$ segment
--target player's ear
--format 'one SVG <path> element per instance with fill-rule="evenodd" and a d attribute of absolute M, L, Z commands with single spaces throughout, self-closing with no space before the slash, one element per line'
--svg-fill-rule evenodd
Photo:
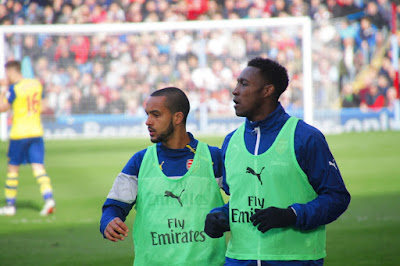
<path fill-rule="evenodd" d="M 272 84 L 268 84 L 264 85 L 263 92 L 264 90 L 264 96 L 267 98 L 273 96 L 275 92 L 275 86 Z"/>
<path fill-rule="evenodd" d="M 183 123 L 183 119 L 184 117 L 183 112 L 176 112 L 173 117 L 174 121 L 175 124 L 177 125 Z"/>

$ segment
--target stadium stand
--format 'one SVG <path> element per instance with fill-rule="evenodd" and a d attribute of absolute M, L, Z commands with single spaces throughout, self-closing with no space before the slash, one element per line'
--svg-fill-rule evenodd
<path fill-rule="evenodd" d="M 295 88 L 301 77 L 295 63 L 299 52 L 296 38 L 276 39 L 263 33 L 249 32 L 233 35 L 229 43 L 222 32 L 211 32 L 204 36 L 207 54 L 214 58 L 212 65 L 204 65 L 204 59 L 191 48 L 200 44 L 198 37 L 179 30 L 173 35 L 161 34 L 154 38 L 149 37 L 145 43 L 139 42 L 135 36 L 77 36 L 53 38 L 12 35 L 6 36 L 6 59 L 20 59 L 28 50 L 30 55 L 27 59 L 33 67 L 33 71 L 44 84 L 47 104 L 46 113 L 50 116 L 60 114 L 143 114 L 142 102 L 152 90 L 174 81 L 187 90 L 194 108 L 199 106 L 202 93 L 206 90 L 209 96 L 209 112 L 220 116 L 230 112 L 230 90 L 233 86 L 242 61 L 260 53 L 278 60 L 289 68 L 292 75 L 291 89 L 283 96 L 282 101 L 286 108 L 299 108 L 302 104 L 302 99 Z M 387 41 L 390 30 L 390 0 L 367 1 L 351 0 L 194 0 L 83 0 L 27 1 L 7 0 L 0 3 L 0 25 L 63 24 L 200 20 L 238 19 L 295 16 L 310 16 L 319 28 L 314 34 L 322 45 L 330 43 L 334 39 L 333 28 L 339 32 L 340 47 L 329 47 L 329 52 L 320 48 L 314 56 L 314 67 L 313 74 L 317 81 L 315 87 L 317 102 L 323 105 L 329 104 L 330 91 L 339 92 L 344 107 L 378 108 L 391 105 L 393 94 L 394 69 L 391 63 L 391 52 Z M 328 79 L 338 81 L 338 88 L 327 88 L 323 82 Z M 340 69 L 330 62 L 340 60 Z M 169 63 L 174 56 L 174 66 Z M 207 78 L 207 89 L 203 86 Z M 379 98 L 379 105 L 374 102 Z"/>

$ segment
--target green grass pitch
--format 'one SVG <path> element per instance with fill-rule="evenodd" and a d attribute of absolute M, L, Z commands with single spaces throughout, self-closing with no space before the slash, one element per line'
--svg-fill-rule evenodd
<path fill-rule="evenodd" d="M 21 167 L 17 206 L 17 215 L 13 217 L 0 217 L 0 265 L 132 265 L 134 254 L 131 234 L 124 242 L 114 243 L 104 240 L 99 232 L 99 221 L 101 214 L 101 207 L 115 178 L 132 154 L 150 144 L 149 139 L 118 139 L 114 140 L 71 140 L 46 142 L 46 166 L 53 183 L 57 208 L 56 213 L 48 217 L 39 217 L 39 211 L 42 206 L 42 202 L 37 185 L 28 166 Z M 327 226 L 327 257 L 324 265 L 400 265 L 400 132 L 370 132 L 372 133 L 348 134 L 327 136 L 327 140 L 336 159 L 352 198 L 349 208 L 338 220 Z M 0 147 L 0 185 L 3 189 L 6 172 L 6 157 L 7 143 L 1 142 Z M 204 137 L 200 139 L 212 145 L 221 146 L 223 137 Z M 133 211 L 126 222 L 132 228 L 134 215 Z M 4 193 L 0 192 L 0 203 L 4 202 Z"/>

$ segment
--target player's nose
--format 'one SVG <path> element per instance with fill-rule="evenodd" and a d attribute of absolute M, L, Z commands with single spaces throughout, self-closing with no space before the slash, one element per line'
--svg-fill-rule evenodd
<path fill-rule="evenodd" d="M 239 85 L 235 86 L 234 90 L 232 91 L 232 95 L 237 96 L 239 93 L 238 86 Z"/>
<path fill-rule="evenodd" d="M 148 126 L 152 125 L 152 122 L 150 116 L 148 116 L 146 120 L 145 125 Z"/>

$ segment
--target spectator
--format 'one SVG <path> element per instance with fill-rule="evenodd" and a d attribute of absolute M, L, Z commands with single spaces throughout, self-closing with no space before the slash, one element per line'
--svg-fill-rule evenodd
<path fill-rule="evenodd" d="M 96 6 L 100 6 L 101 8 L 101 5 L 97 3 L 97 0 L 84 0 L 84 5 L 85 5 L 89 8 L 90 12 L 93 12 L 95 10 Z"/>
<path fill-rule="evenodd" d="M 107 11 L 102 8 L 98 3 L 97 5 L 95 5 L 92 12 L 91 13 L 90 18 L 90 22 L 93 23 L 102 23 L 107 21 Z"/>
<path fill-rule="evenodd" d="M 63 0 L 54 0 L 52 6 L 52 7 L 54 14 L 54 23 L 57 23 L 62 13 L 62 10 L 64 2 Z"/>
<path fill-rule="evenodd" d="M 83 5 L 83 0 L 70 0 L 70 2 L 72 5 L 74 10 L 79 7 Z"/>
<path fill-rule="evenodd" d="M 245 41 L 239 33 L 236 33 L 234 32 L 231 37 L 231 41 L 227 43 L 227 48 L 229 56 L 235 58 L 235 59 L 244 58 L 244 57 L 246 54 L 246 43 Z"/>
<path fill-rule="evenodd" d="M 390 86 L 389 81 L 386 76 L 382 74 L 378 74 L 377 82 L 378 90 L 382 92 L 383 94 L 387 94 L 386 93 Z"/>
<path fill-rule="evenodd" d="M 108 10 L 107 15 L 107 21 L 111 23 L 116 22 L 124 22 L 125 20 L 125 16 L 124 12 L 118 4 L 119 3 L 113 2 L 112 2 Z"/>
<path fill-rule="evenodd" d="M 388 26 L 390 21 L 388 16 L 388 18 L 383 17 L 383 15 L 379 10 L 376 2 L 370 1 L 366 4 L 365 13 L 366 17 L 368 17 L 373 25 L 374 25 L 379 29 L 381 29 L 386 26 L 387 27 Z"/>
<path fill-rule="evenodd" d="M 81 114 L 83 109 L 84 109 L 82 105 L 82 93 L 77 86 L 73 86 L 71 90 L 71 95 L 70 99 L 71 103 L 71 114 Z"/>
<path fill-rule="evenodd" d="M 395 71 L 392 65 L 391 60 L 388 56 L 385 56 L 382 61 L 382 63 L 381 67 L 379 71 L 379 75 L 383 75 L 389 80 L 394 80 Z"/>
<path fill-rule="evenodd" d="M 377 111 L 384 107 L 385 105 L 385 98 L 382 91 L 379 90 L 378 85 L 376 81 L 374 81 L 370 83 L 370 85 L 366 88 L 362 90 L 364 90 L 362 94 L 361 103 L 361 108 L 364 110 L 370 110 Z"/>
<path fill-rule="evenodd" d="M 97 84 L 92 84 L 91 88 L 90 89 L 90 93 L 82 98 L 82 113 L 86 113 L 91 114 L 96 113 L 97 109 L 97 100 L 100 94 L 99 88 Z"/>
<path fill-rule="evenodd" d="M 355 48 L 354 43 L 354 39 L 350 37 L 346 37 L 348 38 L 343 39 L 343 64 L 344 68 L 345 76 L 348 80 L 354 80 L 356 73 L 356 68 L 354 64 L 354 52 Z"/>
<path fill-rule="evenodd" d="M 141 116 L 145 115 L 145 113 L 143 109 L 138 102 L 138 99 L 136 98 L 128 98 L 126 106 L 126 109 L 125 114 L 132 116 Z"/>
<path fill-rule="evenodd" d="M 62 48 L 58 57 L 57 58 L 58 63 L 60 68 L 66 68 L 69 66 L 74 65 L 74 59 L 70 52 L 69 52 L 68 48 L 64 47 L 66 48 Z"/>
<path fill-rule="evenodd" d="M 99 95 L 101 96 L 97 97 L 97 101 L 96 108 L 97 106 L 96 113 L 97 114 L 108 114 L 110 113 L 109 104 L 108 106 L 107 101 L 104 95 Z"/>
<path fill-rule="evenodd" d="M 217 16 L 220 20 L 222 17 L 222 10 L 221 5 L 218 4 L 216 0 L 211 0 L 208 2 L 208 6 L 207 13 L 206 13 L 208 17 L 209 18 L 213 20 L 217 20 Z"/>
<path fill-rule="evenodd" d="M 228 18 L 232 16 L 230 15 L 234 13 L 234 0 L 224 0 L 223 5 L 223 15 L 224 19 L 228 19 Z"/>
<path fill-rule="evenodd" d="M 279 17 L 281 14 L 286 13 L 287 13 L 287 9 L 286 2 L 283 0 L 275 0 L 275 2 L 271 7 L 271 16 L 274 17 Z"/>
<path fill-rule="evenodd" d="M 201 15 L 206 13 L 208 9 L 208 0 L 186 0 L 187 4 L 187 19 L 190 20 L 195 20 Z"/>
<path fill-rule="evenodd" d="M 211 32 L 210 38 L 208 41 L 207 48 L 207 52 L 217 58 L 220 58 L 226 50 L 225 48 L 228 41 L 227 35 L 221 30 L 217 31 L 215 31 Z"/>
<path fill-rule="evenodd" d="M 88 37 L 79 35 L 77 36 L 72 37 L 69 46 L 70 46 L 70 50 L 74 56 L 75 58 L 75 63 L 79 65 L 86 63 L 89 55 L 90 43 Z"/>
<path fill-rule="evenodd" d="M 53 24 L 55 21 L 54 9 L 50 6 L 46 6 L 44 9 L 43 13 L 42 24 Z"/>
<path fill-rule="evenodd" d="M 31 2 L 28 7 L 25 15 L 26 23 L 29 24 L 39 24 L 42 22 L 41 17 L 41 10 L 37 3 L 35 2 Z"/>
<path fill-rule="evenodd" d="M 357 47 L 361 52 L 366 63 L 369 63 L 371 59 L 375 47 L 376 41 L 375 37 L 377 29 L 375 25 L 372 24 L 370 19 L 366 17 L 365 17 L 361 19 L 359 29 L 355 39 Z"/>
<path fill-rule="evenodd" d="M 80 5 L 82 6 L 76 6 L 74 10 L 72 12 L 72 18 L 75 24 L 85 24 L 90 22 L 91 12 L 88 6 L 84 5 Z"/>
<path fill-rule="evenodd" d="M 386 22 L 386 25 L 391 25 L 391 17 L 392 9 L 391 5 L 392 1 L 386 0 L 377 0 L 378 6 L 378 11 L 380 15 L 380 16 L 384 18 Z"/>
<path fill-rule="evenodd" d="M 398 93 L 394 87 L 390 87 L 386 92 L 386 102 L 385 106 L 387 106 L 389 110 L 393 111 L 394 110 L 394 106 L 397 99 L 397 95 Z"/>
<path fill-rule="evenodd" d="M 143 21 L 143 16 L 141 11 L 142 7 L 142 4 L 140 3 L 135 2 L 130 5 L 126 15 L 126 21 L 129 22 L 139 22 Z"/>
<path fill-rule="evenodd" d="M 13 3 L 12 8 L 10 12 L 10 16 L 14 19 L 11 19 L 16 22 L 18 18 L 22 18 L 24 17 L 23 6 L 19 1 Z M 8 1 L 7 4 L 11 2 L 12 4 L 12 1 Z"/>
<path fill-rule="evenodd" d="M 342 89 L 341 95 L 342 101 L 342 107 L 345 108 L 355 108 L 360 106 L 360 98 L 358 94 L 354 92 L 352 85 L 349 83 L 345 83 Z"/>
<path fill-rule="evenodd" d="M 334 0 L 326 0 L 327 8 L 334 18 L 341 17 L 344 15 L 343 12 L 343 8 L 337 3 L 340 1 Z M 319 9 L 318 8 L 318 7 L 320 4 L 320 0 L 311 0 L 313 8 Z M 312 16 L 311 16 L 312 18 L 314 17 Z"/>
<path fill-rule="evenodd" d="M 10 20 L 10 16 L 5 5 L 4 4 L 0 4 L 0 24 L 4 25 L 5 22 Z"/>
<path fill-rule="evenodd" d="M 73 9 L 71 5 L 69 4 L 64 4 L 62 7 L 61 12 L 57 17 L 56 22 L 60 24 L 68 24 L 72 22 L 73 21 L 72 17 L 72 13 Z"/>
<path fill-rule="evenodd" d="M 217 103 L 222 97 L 217 93 L 235 85 L 224 81 L 224 76 L 232 75 L 233 81 L 241 68 L 240 64 L 249 56 L 254 57 L 263 54 L 286 64 L 293 76 L 289 96 L 293 106 L 300 104 L 302 99 L 301 50 L 299 45 L 302 40 L 302 36 L 293 37 L 293 32 L 287 35 L 272 29 L 261 31 L 226 30 L 219 32 L 196 32 L 181 30 L 164 33 L 141 33 L 137 35 L 101 35 L 81 37 L 45 36 L 6 34 L 5 53 L 8 58 L 20 58 L 28 54 L 37 69 L 35 74 L 48 86 L 70 86 L 78 84 L 85 77 L 85 73 L 89 73 L 94 77 L 82 92 L 82 99 L 86 99 L 92 85 L 97 85 L 100 94 L 109 99 L 110 90 L 120 90 L 123 95 L 127 81 L 140 84 L 137 89 L 144 90 L 133 97 L 146 98 L 149 92 L 161 84 L 174 82 L 189 90 L 191 95 L 198 95 L 205 88 L 211 91 L 210 100 Z M 313 71 L 316 75 L 316 97 L 324 104 L 329 104 L 328 98 L 338 96 L 337 85 L 331 85 L 339 79 L 336 66 L 342 57 L 345 70 L 340 77 L 346 82 L 353 80 L 361 69 L 368 63 L 379 47 L 384 48 L 384 41 L 388 38 L 383 28 L 389 28 L 390 4 L 388 0 L 370 1 L 363 6 L 362 1 L 346 0 L 342 1 L 300 0 L 251 0 L 167 0 L 136 1 L 126 0 L 115 1 L 103 0 L 36 1 L 22 6 L 20 1 L 10 0 L 0 6 L 0 24 L 73 23 L 132 22 L 155 21 L 178 21 L 193 16 L 193 19 L 250 18 L 292 16 L 307 14 L 318 23 L 313 46 Z M 390 50 L 384 57 L 380 72 L 386 79 L 386 84 L 393 84 L 394 74 Z M 54 106 L 54 110 L 58 115 L 62 109 L 66 111 L 76 109 L 72 102 L 64 108 L 59 102 L 72 94 L 70 90 L 62 90 L 55 88 L 57 102 Z M 389 85 L 380 85 L 384 78 L 379 76 L 378 81 L 382 95 L 386 97 Z M 333 21 L 328 19 L 349 14 L 350 22 L 343 18 Z M 227 74 L 225 70 L 219 71 L 221 64 L 231 68 L 231 73 Z M 340 35 L 343 47 L 333 47 Z M 121 97 L 126 106 L 129 98 Z M 44 69 L 35 65 L 47 65 Z M 358 20 L 363 14 L 367 17 Z M 210 79 L 204 78 L 209 73 Z M 202 11 L 195 15 L 196 10 Z M 48 100 L 52 105 L 54 100 Z"/>
<path fill-rule="evenodd" d="M 293 16 L 303 16 L 307 15 L 309 8 L 306 2 L 303 1 L 305 0 L 293 0 L 290 5 L 290 14 Z"/>
<path fill-rule="evenodd" d="M 42 49 L 39 48 L 38 44 L 37 44 L 34 36 L 32 35 L 26 35 L 25 37 L 24 35 L 23 41 L 22 54 L 25 55 L 29 54 L 32 60 L 35 61 L 41 56 Z"/>

